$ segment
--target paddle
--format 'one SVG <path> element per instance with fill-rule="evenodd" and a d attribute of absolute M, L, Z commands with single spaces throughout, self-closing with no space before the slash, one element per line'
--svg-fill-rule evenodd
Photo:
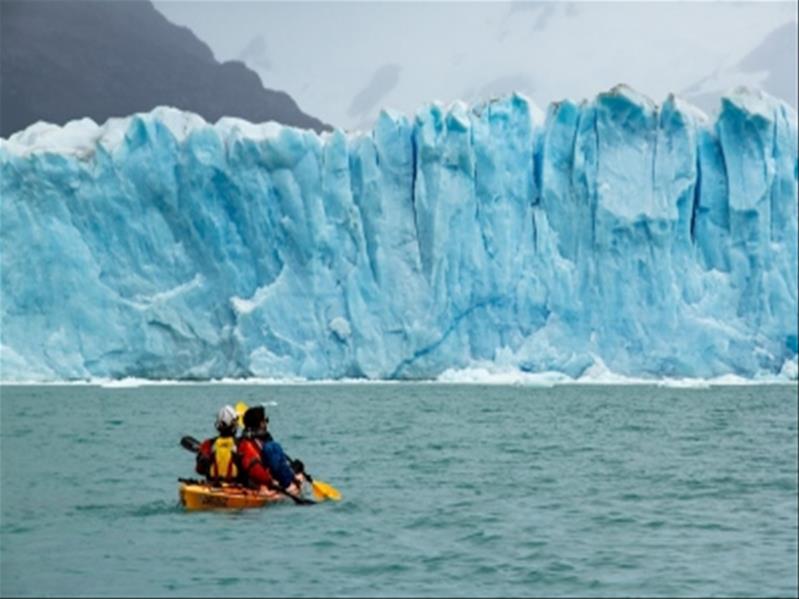
<path fill-rule="evenodd" d="M 327 499 L 335 501 L 340 501 L 342 497 L 341 493 L 334 487 L 328 483 L 322 481 L 314 480 L 312 476 L 305 471 L 303 463 L 299 460 L 293 460 L 288 456 L 286 456 L 291 463 L 292 468 L 297 474 L 301 474 L 311 484 L 314 497 L 320 501 Z M 247 404 L 241 401 L 236 404 L 235 409 L 239 416 L 240 425 L 243 427 L 243 415 L 248 408 Z M 299 470 L 295 465 L 299 465 Z"/>
<path fill-rule="evenodd" d="M 245 402 L 239 401 L 235 406 L 235 410 L 238 416 L 238 424 L 240 428 L 244 429 L 243 417 L 248 407 Z"/>
<path fill-rule="evenodd" d="M 334 501 L 341 501 L 341 493 L 331 485 L 322 481 L 315 481 L 312 476 L 305 471 L 303 462 L 299 460 L 292 460 L 289 458 L 293 470 L 298 474 L 302 475 L 311 485 L 314 496 L 319 500 L 330 499 Z"/>
<path fill-rule="evenodd" d="M 192 452 L 197 453 L 202 443 L 195 438 L 190 436 L 185 436 L 180 439 L 180 445 L 186 449 Z"/>
<path fill-rule="evenodd" d="M 184 448 L 194 453 L 198 452 L 202 442 L 191 436 L 185 436 L 180 439 L 180 445 Z M 278 486 L 270 487 L 270 488 L 277 491 L 290 498 L 299 505 L 313 505 L 318 502 L 291 494 Z"/>

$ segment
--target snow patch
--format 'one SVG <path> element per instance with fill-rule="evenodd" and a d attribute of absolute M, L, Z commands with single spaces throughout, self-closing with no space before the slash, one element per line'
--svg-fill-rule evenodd
<path fill-rule="evenodd" d="M 331 330 L 340 340 L 345 341 L 351 336 L 351 329 L 350 324 L 344 317 L 335 317 L 330 321 L 328 326 Z"/>

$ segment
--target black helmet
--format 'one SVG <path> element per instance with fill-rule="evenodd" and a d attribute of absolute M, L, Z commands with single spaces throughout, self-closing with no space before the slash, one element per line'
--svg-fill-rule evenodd
<path fill-rule="evenodd" d="M 254 406 L 246 410 L 243 417 L 243 422 L 245 429 L 251 430 L 255 430 L 259 428 L 262 422 L 268 422 L 268 418 L 266 416 L 264 406 Z"/>

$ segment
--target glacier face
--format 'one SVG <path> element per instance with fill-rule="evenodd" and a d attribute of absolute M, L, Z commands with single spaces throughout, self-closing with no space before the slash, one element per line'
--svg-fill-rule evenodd
<path fill-rule="evenodd" d="M 514 95 L 478 107 L 429 105 L 412 119 L 384 111 L 371 134 L 323 134 L 226 118 L 211 126 L 195 115 L 164 108 L 97 126 L 87 119 L 61 128 L 39 124 L 0 142 L 2 261 L 1 379 L 48 380 L 127 377 L 189 379 L 229 377 L 429 378 L 449 369 L 489 363 L 530 372 L 559 371 L 575 378 L 599 360 L 616 373 L 646 377 L 704 377 L 776 373 L 797 357 L 797 120 L 792 108 L 761 93 L 742 91 L 726 96 L 716 122 L 672 96 L 659 107 L 622 85 L 590 102 L 553 104 L 543 118 L 525 97 Z"/>

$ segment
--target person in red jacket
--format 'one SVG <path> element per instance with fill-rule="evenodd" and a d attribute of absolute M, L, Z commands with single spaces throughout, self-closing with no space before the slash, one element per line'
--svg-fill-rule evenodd
<path fill-rule="evenodd" d="M 260 419 L 256 416 L 257 412 L 251 407 L 243 416 L 244 432 L 239 440 L 237 448 L 241 470 L 241 479 L 244 484 L 251 487 L 258 487 L 264 485 L 271 487 L 274 485 L 270 470 L 263 463 L 261 457 L 261 443 L 256 432 L 258 428 Z M 264 413 L 263 407 L 260 413 Z"/>
<path fill-rule="evenodd" d="M 271 487 L 277 487 L 292 495 L 296 496 L 300 494 L 302 489 L 302 478 L 292 468 L 280 445 L 274 441 L 267 429 L 268 418 L 262 405 L 248 408 L 243 417 L 244 432 L 239 442 L 238 452 L 241 458 L 241 468 L 243 476 L 250 486 L 267 485 Z"/>
<path fill-rule="evenodd" d="M 240 458 L 238 454 L 235 436 L 238 428 L 238 416 L 233 406 L 225 405 L 217 414 L 215 426 L 220 435 L 206 440 L 201 444 L 197 454 L 195 470 L 199 474 L 204 475 L 208 479 L 215 482 L 237 482 L 240 477 Z"/>

